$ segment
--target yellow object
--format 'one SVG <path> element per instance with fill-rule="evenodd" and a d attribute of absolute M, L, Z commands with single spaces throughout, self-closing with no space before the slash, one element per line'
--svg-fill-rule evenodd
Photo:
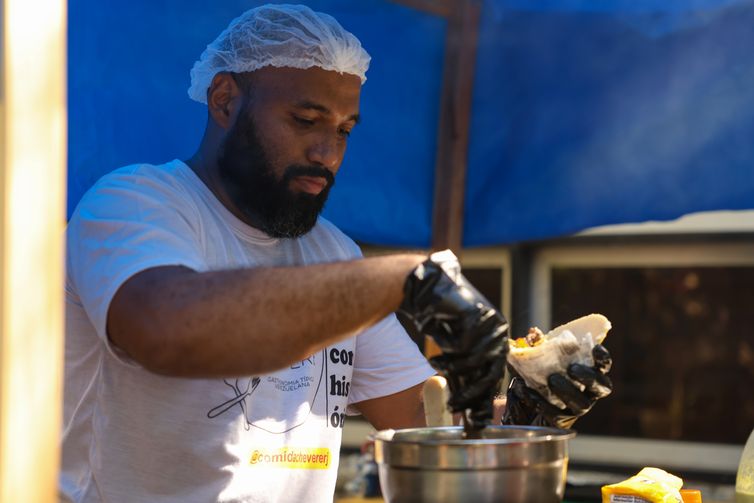
<path fill-rule="evenodd" d="M 683 480 L 658 468 L 647 467 L 642 469 L 638 474 L 622 482 L 602 487 L 602 503 L 683 503 L 680 493 L 683 484 Z"/>
<path fill-rule="evenodd" d="M 453 421 L 452 414 L 448 408 L 447 403 L 449 399 L 449 391 L 446 379 L 441 376 L 432 376 L 423 384 L 423 393 L 425 416 L 426 425 L 430 427 L 453 426 Z"/>
<path fill-rule="evenodd" d="M 521 348 L 521 349 L 525 348 L 530 347 L 528 343 L 527 342 L 525 336 L 520 338 L 510 340 L 512 347 Z"/>
<path fill-rule="evenodd" d="M 738 467 L 735 490 L 736 492 L 736 503 L 754 503 L 754 431 L 752 431 L 745 445 Z"/>

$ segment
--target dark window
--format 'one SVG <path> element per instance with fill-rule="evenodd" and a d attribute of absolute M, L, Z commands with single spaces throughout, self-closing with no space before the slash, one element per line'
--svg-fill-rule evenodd
<path fill-rule="evenodd" d="M 475 288 L 487 298 L 497 309 L 502 309 L 502 303 L 503 273 L 500 268 L 483 268 L 463 267 L 463 274 Z"/>
<path fill-rule="evenodd" d="M 611 375 L 615 383 L 614 395 L 599 404 L 577 424 L 581 433 L 743 444 L 754 422 L 754 267 L 719 267 L 633 268 L 557 268 L 552 271 L 552 315 L 553 327 L 590 312 L 601 312 L 611 320 L 613 327 L 605 342 L 615 359 Z"/>

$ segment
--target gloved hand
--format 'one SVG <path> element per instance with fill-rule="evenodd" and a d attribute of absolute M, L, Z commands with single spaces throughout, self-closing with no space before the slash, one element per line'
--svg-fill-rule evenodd
<path fill-rule="evenodd" d="M 480 429 L 492 419 L 493 400 L 503 374 L 508 349 L 507 322 L 483 295 L 476 290 L 460 272 L 460 266 L 455 256 L 449 251 L 433 254 L 429 259 L 418 266 L 407 278 L 404 287 L 404 300 L 399 309 L 412 320 L 419 332 L 432 338 L 442 350 L 442 355 L 430 359 L 430 363 L 447 378 L 450 389 L 449 406 L 453 412 L 469 412 L 470 427 Z"/>
<path fill-rule="evenodd" d="M 570 378 L 584 385 L 584 391 L 580 390 L 562 374 L 553 374 L 548 377 L 548 384 L 550 391 L 566 404 L 566 409 L 561 409 L 548 402 L 543 396 L 527 386 L 520 376 L 514 375 L 508 388 L 506 409 L 501 424 L 548 426 L 570 429 L 576 420 L 585 414 L 593 407 L 597 400 L 610 394 L 613 388 L 611 380 L 607 375 L 612 365 L 612 360 L 608 350 L 598 343 L 592 350 L 594 366 L 590 367 L 580 364 L 573 364 L 568 367 L 567 373 Z"/>

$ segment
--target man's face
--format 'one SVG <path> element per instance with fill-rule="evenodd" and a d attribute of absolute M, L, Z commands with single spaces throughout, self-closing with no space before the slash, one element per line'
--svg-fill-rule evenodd
<path fill-rule="evenodd" d="M 358 121 L 359 98 L 361 83 L 359 77 L 313 68 L 305 70 L 269 67 L 247 74 L 251 90 L 233 125 L 228 131 L 218 159 L 218 172 L 228 196 L 248 222 L 274 237 L 298 237 L 312 229 L 324 205 L 344 156 L 348 134 Z"/>

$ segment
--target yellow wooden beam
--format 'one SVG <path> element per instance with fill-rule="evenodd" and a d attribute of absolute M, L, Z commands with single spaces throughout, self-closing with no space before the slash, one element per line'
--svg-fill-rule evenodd
<path fill-rule="evenodd" d="M 0 67 L 0 503 L 57 501 L 57 478 L 62 407 L 64 235 L 65 215 L 66 100 L 65 83 L 66 53 L 66 2 L 62 0 L 2 0 L 2 58 Z"/>

